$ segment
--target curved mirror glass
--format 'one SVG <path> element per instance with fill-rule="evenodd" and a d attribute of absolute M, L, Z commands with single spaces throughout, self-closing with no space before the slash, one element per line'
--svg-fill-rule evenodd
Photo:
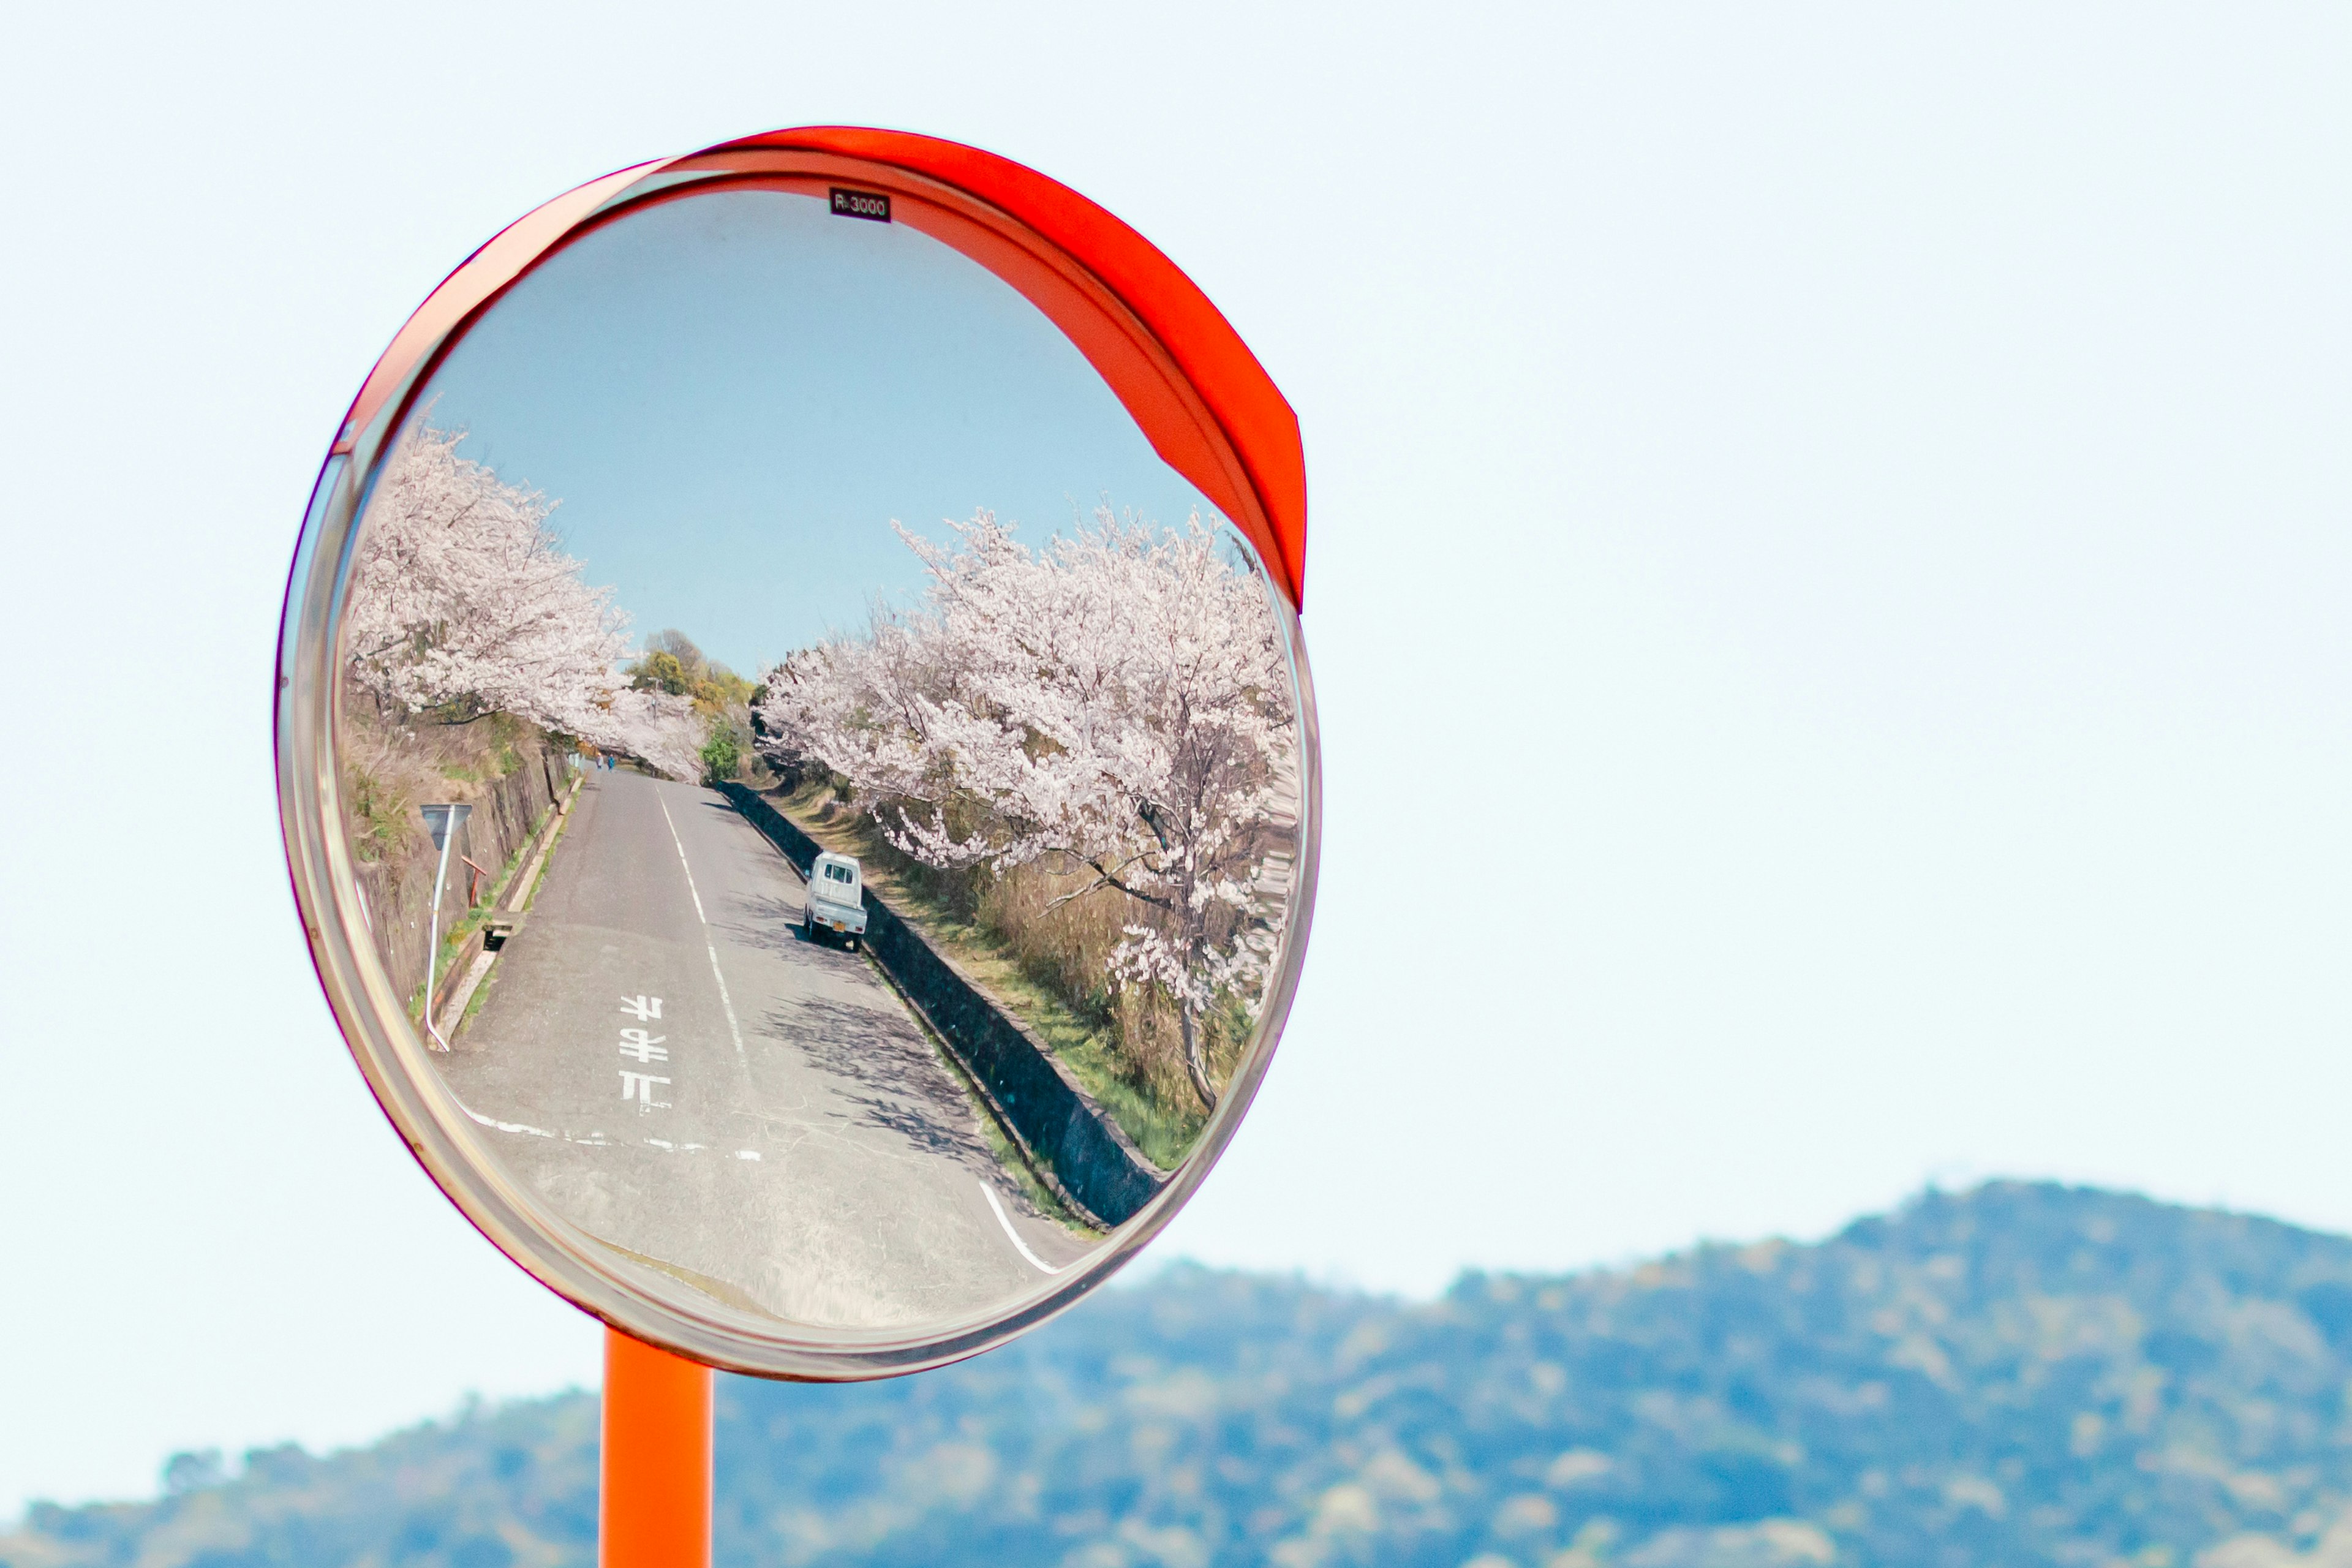
<path fill-rule="evenodd" d="M 737 1307 L 796 1324 L 882 1329 L 982 1313 L 1045 1288 L 1138 1212 L 1182 1163 L 1258 1037 L 1291 918 L 1301 805 L 1301 719 L 1286 613 L 1244 538 L 1161 458 L 1088 362 L 1045 313 L 981 265 L 908 225 L 791 190 L 730 186 L 636 206 L 549 256 L 485 311 L 435 367 L 372 479 L 343 579 L 336 764 L 343 822 L 374 950 L 446 1087 L 517 1184 L 623 1258 Z"/>

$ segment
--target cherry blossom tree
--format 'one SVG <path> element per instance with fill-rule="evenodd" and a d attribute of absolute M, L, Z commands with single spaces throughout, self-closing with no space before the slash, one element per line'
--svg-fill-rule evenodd
<path fill-rule="evenodd" d="M 614 605 L 612 589 L 590 587 L 548 522 L 555 505 L 537 491 L 505 483 L 488 467 L 457 455 L 465 436 L 419 421 L 404 437 L 369 499 L 346 614 L 347 666 L 354 684 L 389 711 L 425 712 L 444 723 L 467 723 L 503 712 L 607 750 L 637 755 L 663 771 L 692 778 L 702 738 L 690 699 L 632 689 L 618 669 L 628 645 L 626 615 Z"/>
<path fill-rule="evenodd" d="M 701 753 L 709 726 L 707 717 L 697 711 L 692 700 L 655 690 L 635 689 L 616 681 L 563 723 L 554 726 L 604 751 L 635 757 L 670 777 L 691 782 L 702 776 Z"/>
<path fill-rule="evenodd" d="M 790 657 L 770 675 L 761 719 L 782 758 L 813 758 L 884 806 L 876 819 L 902 851 L 932 867 L 1048 865 L 1084 879 L 1055 903 L 1111 892 L 1129 901 L 1131 917 L 1108 966 L 1118 984 L 1157 989 L 1176 1006 L 1189 1079 L 1205 1108 L 1217 1102 L 1201 1029 L 1205 1014 L 1233 997 L 1253 1016 L 1286 920 L 1284 866 L 1297 807 L 1293 704 L 1286 657 L 1262 578 L 1223 552 L 1196 515 L 1179 531 L 1103 511 L 1087 526 L 1033 552 L 986 511 L 958 524 L 944 545 L 898 529 L 929 578 L 922 607 L 904 614 L 878 608 L 865 635 L 834 638 Z"/>

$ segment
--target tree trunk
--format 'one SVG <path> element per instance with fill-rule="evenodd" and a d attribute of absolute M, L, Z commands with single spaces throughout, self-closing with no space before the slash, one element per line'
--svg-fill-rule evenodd
<path fill-rule="evenodd" d="M 1213 1111 L 1217 1103 L 1217 1096 L 1209 1079 L 1193 1011 L 1189 1005 L 1180 1007 L 1181 1025 L 1187 1072 L 1205 1110 Z"/>

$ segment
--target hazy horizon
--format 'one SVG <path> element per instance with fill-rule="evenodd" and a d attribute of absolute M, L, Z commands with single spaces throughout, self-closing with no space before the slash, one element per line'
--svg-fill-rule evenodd
<path fill-rule="evenodd" d="M 1167 1275 L 1181 1283 L 1199 1273 L 1255 1279 L 1278 1287 L 1374 1301 L 1406 1311 L 1480 1289 L 1482 1280 L 1507 1280 L 1507 1291 L 1522 1283 L 1550 1287 L 1604 1279 L 1636 1280 L 1664 1265 L 1691 1263 L 1714 1251 L 1749 1252 L 1759 1245 L 1779 1244 L 1800 1251 L 1817 1250 L 1873 1226 L 1902 1228 L 1939 1203 L 1965 1208 L 2036 1203 L 2054 1194 L 2062 1204 L 2106 1207 L 2144 1204 L 2164 1217 L 2158 1223 L 2200 1217 L 2269 1222 L 2271 1217 L 2150 1198 L 2146 1194 L 2030 1179 L 1990 1178 L 1954 1191 L 1928 1184 L 1898 1204 L 1853 1215 L 1825 1235 L 1704 1238 L 1664 1253 L 1556 1271 L 1488 1271 L 1469 1268 L 1435 1292 L 1384 1290 L 1291 1272 L 1217 1268 L 1179 1256 L 1149 1259 L 1106 1288 L 1106 1297 L 1147 1294 Z M 541 1390 L 488 1398 L 469 1390 L 441 1410 L 312 1454 L 322 1460 L 363 1452 L 391 1440 L 496 1418 L 502 1414 L 597 1391 L 593 1378 Z M 142 1492 L 74 1499 L 24 1498 L 0 1518 L 0 1531 L 23 1522 L 24 1510 L 36 1502 L 142 1504 L 171 1494 L 166 1468 L 178 1458 L 217 1460 L 215 1479 L 205 1485 L 231 1483 L 255 1476 L 257 1459 L 265 1469 L 281 1445 L 263 1441 L 240 1455 L 215 1445 L 194 1445 L 157 1458 L 155 1481 Z M 1981 1226 L 1970 1226 L 1970 1235 L 1994 1251 L 2018 1246 L 2025 1237 L 1984 1233 Z M 2291 1235 L 2321 1237 L 2352 1243 L 2350 1237 L 2273 1221 Z M 835 1396 L 858 1398 L 862 1385 L 847 1384 Z M 751 1458 L 730 1448 L 734 1468 L 741 1468 Z M 754 1385 L 763 1381 L 720 1373 L 721 1379 Z M 983 1354 L 981 1361 L 1020 1353 L 1003 1349 Z"/>

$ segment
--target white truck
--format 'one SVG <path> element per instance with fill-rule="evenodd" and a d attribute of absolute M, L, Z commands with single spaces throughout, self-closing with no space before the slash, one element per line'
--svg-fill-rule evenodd
<path fill-rule="evenodd" d="M 868 919 L 862 897 L 862 871 L 857 858 L 824 850 L 816 856 L 808 880 L 807 895 L 804 901 L 807 938 L 813 942 L 823 939 L 828 931 L 845 939 L 853 949 L 860 947 Z"/>

